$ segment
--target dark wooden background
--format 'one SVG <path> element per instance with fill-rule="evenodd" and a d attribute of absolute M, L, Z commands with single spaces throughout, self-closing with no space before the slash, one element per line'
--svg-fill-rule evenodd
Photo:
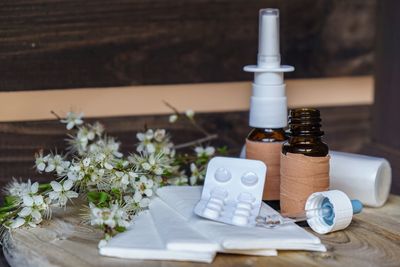
<path fill-rule="evenodd" d="M 268 0 L 256 1 L 234 0 L 177 0 L 173 1 L 153 0 L 15 0 L 0 2 L 0 91 L 17 91 L 65 88 L 121 86 L 126 85 L 206 82 L 250 80 L 252 75 L 242 72 L 242 66 L 255 62 L 257 47 L 257 10 L 264 7 L 276 7 L 281 9 L 281 42 L 283 63 L 295 65 L 296 71 L 287 76 L 292 78 L 321 77 L 368 74 L 376 74 L 376 87 L 375 104 L 371 106 L 340 107 L 322 108 L 323 126 L 326 133 L 326 140 L 332 149 L 363 153 L 387 157 L 392 163 L 394 178 L 392 192 L 400 193 L 400 137 L 399 102 L 400 68 L 400 1 L 394 0 L 300 0 L 286 1 Z M 63 141 L 65 134 L 63 126 L 54 121 L 0 123 L 0 189 L 12 177 L 39 180 L 49 179 L 34 172 L 33 167 L 33 154 L 40 148 L 47 150 L 66 147 Z M 148 116 L 144 117 L 125 117 L 101 119 L 111 135 L 115 135 L 122 143 L 125 152 L 134 150 L 135 132 L 143 127 L 145 122 L 151 127 L 165 127 L 170 129 L 177 143 L 197 136 L 186 124 L 168 125 L 166 116 Z M 221 139 L 216 143 L 229 145 L 231 155 L 237 155 L 248 131 L 246 111 L 222 114 L 199 114 L 199 120 L 208 130 L 219 133 Z M 0 266 L 5 264 L 0 252 Z"/>
<path fill-rule="evenodd" d="M 159 84 L 250 80 L 253 76 L 242 71 L 243 65 L 256 63 L 258 24 L 258 12 L 259 8 L 274 7 L 279 8 L 281 13 L 281 42 L 283 63 L 295 65 L 296 71 L 287 77 L 319 77 L 368 74 L 372 74 L 376 13 L 376 0 L 304 0 L 286 1 L 268 0 L 256 1 L 234 0 L 176 0 L 172 1 L 158 0 L 15 0 L 0 2 L 0 91 L 6 91 L 66 88 L 117 86 L 137 84 Z"/>
<path fill-rule="evenodd" d="M 373 107 L 354 107 L 325 109 L 328 143 L 333 142 L 331 148 L 386 156 L 396 163 L 400 148 L 399 139 L 391 128 L 400 125 L 393 116 L 386 114 L 396 114 L 398 93 L 394 79 L 396 75 L 396 65 L 389 62 L 399 56 L 394 41 L 398 39 L 398 31 L 392 31 L 398 8 L 396 1 L 357 0 L 349 1 L 332 0 L 262 1 L 224 0 L 217 1 L 205 0 L 179 1 L 145 0 L 90 1 L 72 0 L 42 1 L 30 0 L 0 1 L 0 91 L 9 91 L 106 86 L 251 80 L 251 75 L 241 71 L 244 64 L 255 63 L 257 47 L 257 21 L 258 9 L 265 7 L 278 7 L 281 12 L 281 40 L 283 62 L 295 65 L 296 70 L 291 77 L 321 77 L 366 74 L 373 74 L 375 43 L 378 49 L 377 86 L 377 104 Z M 63 149 L 62 128 L 55 122 L 36 122 L 0 123 L 0 178 L 3 184 L 13 176 L 39 178 L 32 170 L 32 156 L 37 149 Z M 218 131 L 234 152 L 238 150 L 248 130 L 246 113 L 203 115 L 211 121 L 203 120 L 210 127 L 219 127 Z M 134 133 L 148 120 L 161 127 L 165 118 L 152 117 L 105 119 L 105 125 L 124 142 L 125 150 L 133 149 Z M 379 38 L 375 39 L 375 25 L 385 30 L 377 30 Z M 382 44 L 385 37 L 391 42 L 390 46 Z M 364 126 L 350 131 L 358 123 Z M 380 11 L 387 14 L 376 18 Z M 357 134 L 347 136 L 351 131 Z"/>

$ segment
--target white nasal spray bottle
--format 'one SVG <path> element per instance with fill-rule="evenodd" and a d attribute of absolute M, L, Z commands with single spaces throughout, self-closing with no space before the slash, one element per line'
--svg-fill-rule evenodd
<path fill-rule="evenodd" d="M 283 77 L 283 73 L 294 71 L 294 66 L 281 65 L 281 61 L 279 43 L 279 9 L 261 9 L 259 15 L 259 43 L 258 50 L 257 65 L 249 65 L 244 67 L 244 71 L 249 72 L 254 72 L 254 81 L 252 85 L 252 94 L 250 106 L 250 119 L 249 126 L 257 128 L 283 128 L 287 126 L 287 100 L 285 92 L 285 86 Z"/>
<path fill-rule="evenodd" d="M 244 67 L 244 71 L 249 72 L 254 72 L 254 80 L 252 86 L 252 94 L 250 102 L 250 109 L 249 124 L 253 129 L 248 136 L 246 140 L 246 158 L 250 159 L 261 160 L 267 165 L 269 170 L 266 179 L 263 197 L 264 200 L 279 200 L 280 190 L 280 173 L 279 175 L 280 163 L 281 145 L 287 138 L 284 129 L 287 125 L 287 101 L 283 76 L 283 72 L 290 72 L 294 70 L 294 66 L 281 65 L 281 61 L 279 43 L 279 9 L 261 9 L 259 15 L 259 39 L 257 65 L 249 65 Z"/>

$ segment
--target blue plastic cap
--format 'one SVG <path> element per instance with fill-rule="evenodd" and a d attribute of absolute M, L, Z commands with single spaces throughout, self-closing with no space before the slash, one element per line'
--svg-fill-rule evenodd
<path fill-rule="evenodd" d="M 351 200 L 351 202 L 353 210 L 353 214 L 357 214 L 361 212 L 363 208 L 363 204 L 358 200 Z"/>

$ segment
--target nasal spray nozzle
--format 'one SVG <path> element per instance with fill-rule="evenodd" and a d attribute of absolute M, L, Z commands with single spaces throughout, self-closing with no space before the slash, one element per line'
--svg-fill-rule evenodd
<path fill-rule="evenodd" d="M 281 65 L 280 51 L 279 46 L 279 9 L 261 9 L 259 15 L 259 43 L 258 50 L 257 65 L 249 65 L 244 67 L 244 71 L 249 72 L 254 72 L 253 92 L 252 93 L 250 108 L 250 126 L 256 128 L 283 128 L 287 126 L 287 101 L 285 93 L 285 86 L 283 76 L 283 72 L 290 72 L 294 70 L 294 66 Z"/>

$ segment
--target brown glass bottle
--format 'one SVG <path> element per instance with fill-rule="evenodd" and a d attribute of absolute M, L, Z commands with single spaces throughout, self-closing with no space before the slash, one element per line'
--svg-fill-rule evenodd
<path fill-rule="evenodd" d="M 263 196 L 263 200 L 267 202 L 272 207 L 278 209 L 280 205 L 279 196 L 279 173 L 280 166 L 279 165 L 281 149 L 282 143 L 288 139 L 287 134 L 283 128 L 253 128 L 247 137 L 246 144 L 246 158 L 255 159 L 263 161 L 268 167 L 268 171 L 265 184 Z M 260 153 L 250 153 L 250 148 L 254 149 L 254 145 Z M 274 158 L 272 159 L 263 157 L 264 151 Z M 252 143 L 251 148 L 249 145 Z M 275 182 L 271 181 L 275 180 Z"/>
<path fill-rule="evenodd" d="M 283 144 L 282 149 L 282 153 L 285 154 L 289 153 L 302 154 L 306 156 L 317 157 L 322 157 L 328 155 L 329 149 L 327 145 L 321 141 L 321 137 L 325 134 L 321 129 L 321 124 L 320 111 L 316 109 L 310 108 L 300 108 L 298 109 L 291 109 L 289 116 L 289 137 L 288 141 Z"/>
<path fill-rule="evenodd" d="M 284 130 L 283 128 L 271 129 L 253 128 L 249 134 L 248 133 L 247 139 L 251 141 L 262 142 L 282 142 L 287 140 L 287 134 Z"/>

